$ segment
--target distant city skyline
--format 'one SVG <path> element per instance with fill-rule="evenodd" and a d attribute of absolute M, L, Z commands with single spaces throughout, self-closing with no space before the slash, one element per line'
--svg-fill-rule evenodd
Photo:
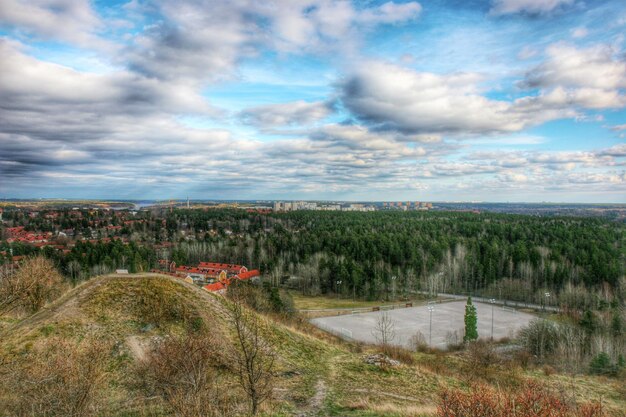
<path fill-rule="evenodd" d="M 133 199 L 362 201 L 626 203 L 626 6 L 622 0 L 469 0 L 399 1 L 282 0 L 274 1 L 154 0 L 4 0 L 0 10 L 0 198 Z"/>

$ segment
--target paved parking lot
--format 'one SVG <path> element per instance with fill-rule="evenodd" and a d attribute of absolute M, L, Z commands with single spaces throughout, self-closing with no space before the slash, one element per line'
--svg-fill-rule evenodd
<path fill-rule="evenodd" d="M 377 343 L 373 332 L 379 319 L 384 312 L 380 311 L 339 316 L 318 318 L 311 320 L 312 323 L 325 330 L 344 337 L 368 343 Z M 434 305 L 434 310 L 432 314 L 432 346 L 444 349 L 447 345 L 448 333 L 456 331 L 462 341 L 464 325 L 465 301 L 456 301 Z M 394 344 L 409 347 L 409 338 L 419 330 L 425 337 L 427 343 L 429 339 L 429 311 L 427 305 L 418 307 L 404 308 L 386 311 L 393 322 L 395 327 L 395 335 Z M 493 306 L 493 335 L 495 339 L 514 336 L 520 328 L 525 326 L 537 316 L 498 306 Z M 487 339 L 491 338 L 492 310 L 492 304 L 474 303 L 477 309 L 479 337 Z"/>

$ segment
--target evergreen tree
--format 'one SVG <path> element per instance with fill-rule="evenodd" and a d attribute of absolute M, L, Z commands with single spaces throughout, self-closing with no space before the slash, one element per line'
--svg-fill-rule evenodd
<path fill-rule="evenodd" d="M 611 375 L 616 372 L 616 368 L 611 362 L 609 355 L 604 352 L 602 352 L 595 356 L 592 360 L 590 364 L 590 373 L 595 374 L 604 374 Z"/>
<path fill-rule="evenodd" d="M 478 339 L 477 322 L 477 313 L 476 308 L 473 304 L 470 296 L 467 301 L 464 320 L 465 322 L 465 332 L 464 341 L 466 342 L 473 341 Z"/>

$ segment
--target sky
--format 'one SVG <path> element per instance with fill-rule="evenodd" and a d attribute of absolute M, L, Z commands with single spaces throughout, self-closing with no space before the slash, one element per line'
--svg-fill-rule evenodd
<path fill-rule="evenodd" d="M 260 0 L 1 0 L 0 5 L 0 198 L 205 199 L 280 199 L 388 201 L 454 201 L 626 203 L 626 3 L 622 0 L 427 0 L 420 1 Z"/>

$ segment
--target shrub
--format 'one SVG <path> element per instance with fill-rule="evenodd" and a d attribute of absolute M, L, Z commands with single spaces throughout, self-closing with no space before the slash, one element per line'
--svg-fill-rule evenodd
<path fill-rule="evenodd" d="M 0 315 L 5 314 L 11 311 L 19 310 L 31 313 L 36 312 L 44 306 L 46 302 L 50 301 L 61 293 L 63 286 L 63 278 L 54 265 L 50 260 L 42 256 L 27 259 L 21 263 L 20 268 L 14 272 L 4 269 L 0 275 Z"/>
<path fill-rule="evenodd" d="M 411 348 L 412 349 L 417 352 L 423 352 L 428 350 L 428 345 L 425 337 L 422 332 L 418 331 L 416 333 L 411 336 L 409 340 L 409 344 Z"/>
<path fill-rule="evenodd" d="M 414 364 L 415 360 L 412 352 L 408 350 L 398 346 L 392 345 L 387 345 L 381 348 L 381 352 L 393 359 L 398 361 L 409 365 Z"/>
<path fill-rule="evenodd" d="M 446 342 L 446 347 L 448 351 L 455 351 L 462 350 L 464 346 L 463 340 L 459 334 L 459 331 L 448 331 L 445 336 Z"/>
<path fill-rule="evenodd" d="M 513 356 L 513 361 L 520 366 L 525 369 L 527 369 L 530 365 L 532 361 L 532 356 L 527 350 L 523 349 L 516 351 Z"/>
<path fill-rule="evenodd" d="M 549 365 L 545 365 L 542 369 L 545 376 L 549 376 L 547 377 L 554 375 L 556 372 L 555 368 Z"/>
<path fill-rule="evenodd" d="M 205 334 L 195 333 L 181 337 L 170 337 L 163 340 L 154 347 L 145 360 L 138 365 L 137 370 L 139 385 L 148 396 L 159 396 L 171 409 L 178 416 L 218 416 L 227 414 L 230 407 L 229 398 L 224 394 L 229 391 L 218 385 L 220 370 L 226 366 L 223 354 L 226 350 L 216 337 L 212 337 Z"/>
<path fill-rule="evenodd" d="M 3 385 L 6 391 L 14 394 L 4 406 L 0 404 L 10 415 L 21 416 L 43 415 L 48 416 L 67 416 L 72 417 L 89 416 L 98 414 L 99 389 L 103 384 L 106 373 L 107 359 L 112 347 L 101 339 L 92 338 L 84 339 L 80 344 L 59 338 L 46 339 L 44 344 L 37 346 L 22 361 L 9 364 L 3 371 Z"/>
<path fill-rule="evenodd" d="M 530 322 L 528 326 L 524 328 L 520 331 L 520 339 L 528 351 L 532 354 L 540 358 L 543 358 L 554 351 L 558 345 L 559 335 L 558 328 L 556 324 L 547 320 L 536 319 Z"/>
<path fill-rule="evenodd" d="M 524 417 L 548 416 L 553 417 L 601 417 L 605 415 L 600 404 L 596 403 L 583 404 L 578 406 L 572 406 L 552 392 L 536 383 L 529 383 L 522 388 L 512 393 L 494 389 L 480 385 L 475 387 L 469 392 L 458 390 L 446 390 L 442 391 L 437 411 L 437 417 L 507 417 L 511 416 Z"/>
<path fill-rule="evenodd" d="M 591 374 L 600 375 L 616 376 L 620 370 L 620 368 L 624 368 L 623 367 L 624 360 L 621 354 L 616 363 L 612 362 L 608 354 L 604 352 L 601 352 L 592 359 L 589 366 L 589 371 Z"/>
<path fill-rule="evenodd" d="M 467 352 L 470 365 L 474 370 L 484 369 L 492 365 L 499 363 L 500 359 L 490 344 L 481 340 L 480 340 L 469 343 Z"/>

